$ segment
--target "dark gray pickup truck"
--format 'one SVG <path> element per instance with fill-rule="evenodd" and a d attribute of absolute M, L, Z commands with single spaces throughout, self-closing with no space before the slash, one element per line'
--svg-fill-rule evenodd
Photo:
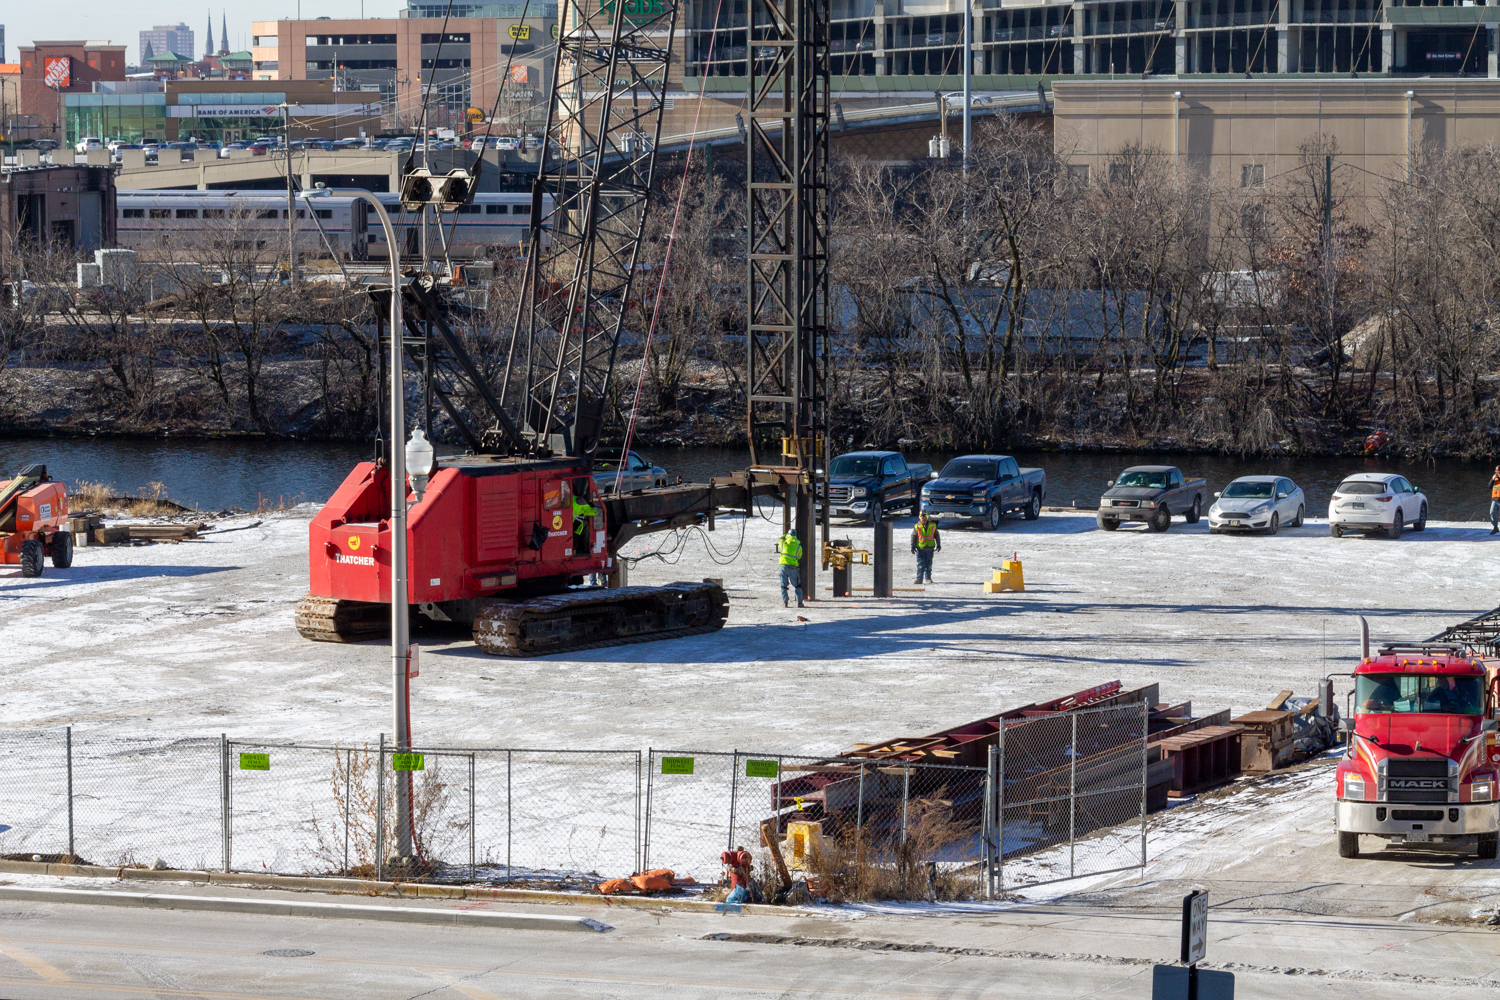
<path fill-rule="evenodd" d="M 922 507 L 933 518 L 945 523 L 958 521 L 998 530 L 1005 514 L 1020 510 L 1028 520 L 1038 519 L 1046 492 L 1045 470 L 1037 468 L 1021 468 L 1013 457 L 1001 455 L 970 455 L 950 460 L 938 476 L 922 489 Z"/>
<path fill-rule="evenodd" d="M 1183 514 L 1187 523 L 1195 523 L 1200 519 L 1207 491 L 1205 479 L 1185 480 L 1180 470 L 1175 467 L 1148 465 L 1128 468 L 1108 484 L 1108 488 L 1101 498 L 1097 518 L 1099 528 L 1108 531 L 1116 530 L 1122 521 L 1143 521 L 1154 532 L 1168 531 L 1173 514 Z"/>

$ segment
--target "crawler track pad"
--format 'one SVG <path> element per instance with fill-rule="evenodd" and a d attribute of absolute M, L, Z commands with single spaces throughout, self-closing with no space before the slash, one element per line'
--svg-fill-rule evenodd
<path fill-rule="evenodd" d="M 510 604 L 496 604 L 476 617 L 473 630 L 476 645 L 492 655 L 521 657 L 576 651 L 660 640 L 720 630 L 727 618 L 728 600 L 721 585 L 708 583 L 678 583 L 660 587 L 632 587 L 577 591 Z"/>

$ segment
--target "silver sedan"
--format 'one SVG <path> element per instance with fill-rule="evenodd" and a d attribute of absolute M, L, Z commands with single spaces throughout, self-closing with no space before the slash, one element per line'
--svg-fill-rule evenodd
<path fill-rule="evenodd" d="M 1274 535 L 1282 525 L 1299 527 L 1303 524 L 1305 505 L 1304 492 L 1287 478 L 1272 476 L 1249 476 L 1236 479 L 1221 492 L 1215 494 L 1216 499 L 1208 511 L 1209 533 L 1244 532 L 1254 531 Z"/>

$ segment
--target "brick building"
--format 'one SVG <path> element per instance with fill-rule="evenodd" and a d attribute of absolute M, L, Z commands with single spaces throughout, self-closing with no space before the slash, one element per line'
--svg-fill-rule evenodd
<path fill-rule="evenodd" d="M 114 245 L 116 237 L 116 203 L 112 168 L 106 165 L 49 166 L 36 164 L 36 151 L 22 151 L 15 168 L 0 169 L 0 271 L 8 270 L 9 259 L 16 251 L 15 241 L 45 242 L 53 241 L 76 250 L 89 251 Z"/>
<path fill-rule="evenodd" d="M 59 138 L 60 111 L 66 94 L 92 93 L 94 83 L 101 81 L 125 81 L 126 46 L 111 44 L 107 41 L 81 41 L 42 41 L 18 48 L 20 114 L 31 116 L 37 127 L 38 138 Z"/>

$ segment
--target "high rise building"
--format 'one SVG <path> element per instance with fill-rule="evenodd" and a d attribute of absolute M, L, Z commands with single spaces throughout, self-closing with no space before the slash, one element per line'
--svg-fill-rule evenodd
<path fill-rule="evenodd" d="M 170 52 L 191 58 L 195 55 L 195 32 L 184 23 L 173 25 L 156 25 L 151 30 L 139 32 L 139 50 L 144 64 L 144 52 L 149 44 L 155 56 L 161 56 Z"/>
<path fill-rule="evenodd" d="M 0 24 L 0 63 L 5 63 L 5 26 Z"/>

